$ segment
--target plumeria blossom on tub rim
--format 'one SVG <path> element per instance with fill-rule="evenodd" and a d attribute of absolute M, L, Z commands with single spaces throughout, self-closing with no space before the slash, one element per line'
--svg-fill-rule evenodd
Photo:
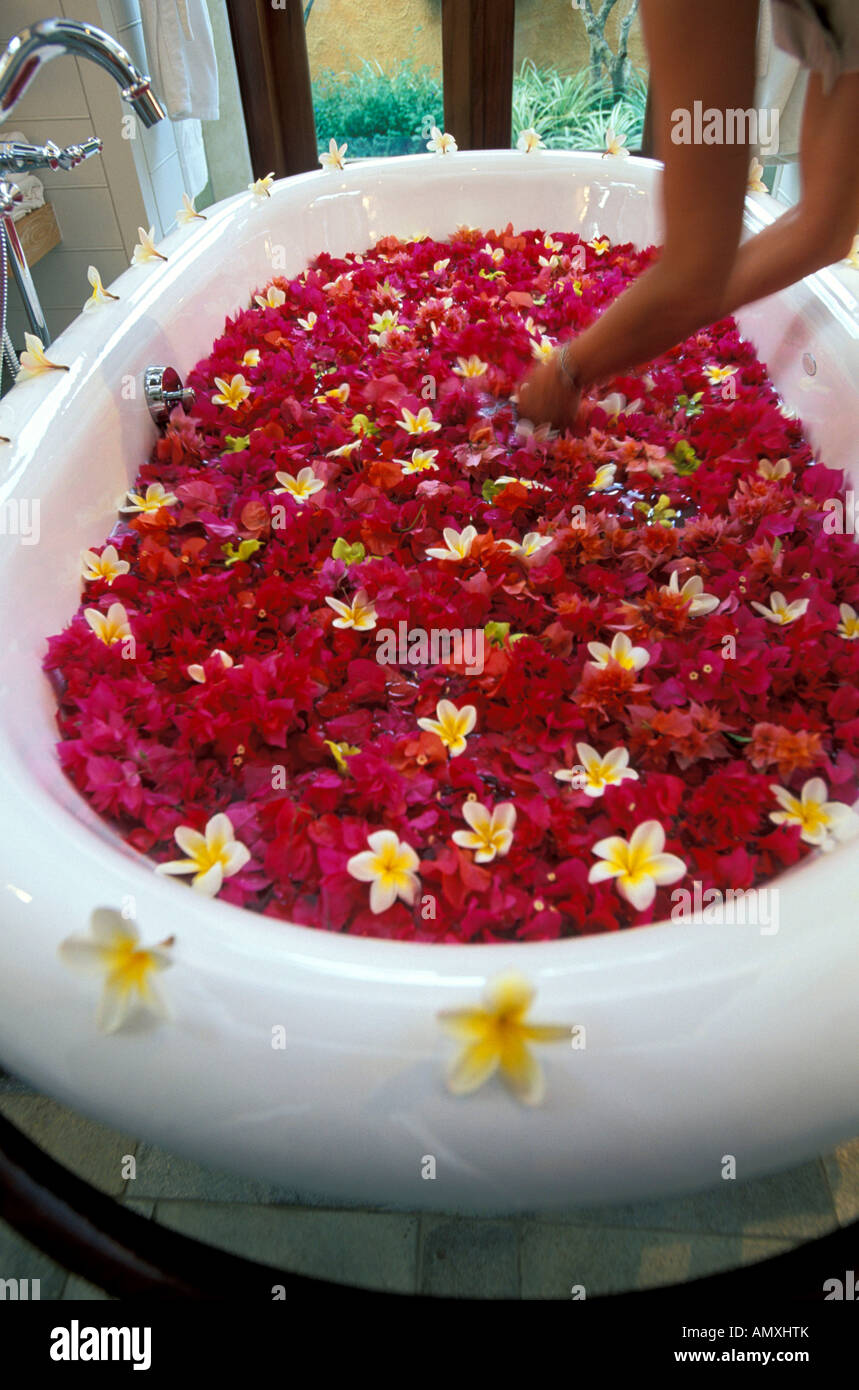
<path fill-rule="evenodd" d="M 398 837 L 394 831 L 380 830 L 368 835 L 369 849 L 352 856 L 347 863 L 347 871 L 354 879 L 370 883 L 370 908 L 375 915 L 386 911 L 399 897 L 411 906 L 419 886 L 418 869 L 420 861 L 413 848 Z"/>
<path fill-rule="evenodd" d="M 328 152 L 323 152 L 319 159 L 320 167 L 328 171 L 342 171 L 345 166 L 344 156 L 349 146 L 345 141 L 342 146 L 338 146 L 336 139 L 332 137 L 329 142 Z"/>
<path fill-rule="evenodd" d="M 521 975 L 511 972 L 488 982 L 482 1006 L 440 1011 L 437 1016 L 442 1029 L 463 1046 L 448 1066 L 446 1078 L 448 1089 L 455 1095 L 464 1096 L 475 1092 L 497 1072 L 518 1100 L 527 1105 L 538 1105 L 545 1095 L 545 1080 L 542 1070 L 531 1053 L 531 1045 L 570 1039 L 573 1029 L 566 1025 L 528 1023 L 527 1018 L 535 997 L 534 987 Z"/>
<path fill-rule="evenodd" d="M 806 780 L 799 797 L 779 785 L 771 785 L 770 789 L 783 810 L 770 813 L 770 820 L 776 824 L 799 825 L 801 840 L 825 850 L 831 850 L 837 842 L 851 838 L 859 832 L 859 815 L 850 807 L 843 803 L 827 800 L 828 790 L 826 782 L 820 777 Z"/>
<path fill-rule="evenodd" d="M 606 128 L 604 139 L 604 145 L 605 145 L 603 157 L 629 157 L 629 150 L 626 148 L 625 137 L 622 133 L 616 131 L 610 126 Z"/>
<path fill-rule="evenodd" d="M 450 701 L 442 699 L 437 703 L 435 719 L 424 717 L 417 720 L 419 727 L 426 731 L 435 733 L 448 750 L 450 757 L 456 757 L 465 751 L 467 744 L 467 735 L 475 729 L 477 714 L 475 706 L 465 705 L 459 708 Z"/>
<path fill-rule="evenodd" d="M 498 803 L 493 809 L 477 801 L 466 801 L 462 808 L 462 814 L 471 830 L 456 830 L 451 837 L 458 847 L 474 850 L 474 863 L 488 863 L 507 854 L 512 844 L 517 811 L 511 802 Z"/>
<path fill-rule="evenodd" d="M 431 126 L 430 137 L 426 146 L 427 150 L 433 153 L 444 155 L 455 152 L 458 148 L 456 140 L 451 134 L 444 132 L 437 126 Z"/>
<path fill-rule="evenodd" d="M 592 664 L 604 669 L 612 659 L 625 670 L 639 670 L 649 663 L 650 656 L 646 648 L 633 646 L 627 633 L 617 633 L 613 639 L 610 647 L 598 642 L 588 642 L 588 649 L 592 658 Z"/>
<path fill-rule="evenodd" d="M 87 278 L 93 290 L 92 294 L 83 305 L 83 312 L 90 312 L 97 308 L 119 300 L 119 296 L 107 290 L 104 286 L 98 269 L 91 264 L 87 271 Z"/>
<path fill-rule="evenodd" d="M 255 194 L 258 198 L 270 198 L 270 189 L 275 180 L 275 174 L 273 170 L 270 173 L 256 180 L 248 185 L 248 190 Z"/>
<path fill-rule="evenodd" d="M 541 149 L 545 149 L 545 144 L 539 132 L 533 127 L 529 127 L 522 130 L 517 140 L 517 150 L 530 154 Z"/>
<path fill-rule="evenodd" d="M 20 356 L 20 368 L 15 378 L 16 383 L 42 374 L 49 371 L 70 371 L 69 367 L 63 364 L 54 363 L 46 355 L 44 346 L 40 338 L 34 334 L 25 332 L 24 336 L 26 347 Z"/>
<path fill-rule="evenodd" d="M 118 910 L 102 907 L 91 913 L 89 936 L 71 936 L 61 943 L 58 953 L 64 964 L 77 971 L 104 975 L 104 986 L 97 1016 L 97 1026 L 105 1033 L 117 1032 L 136 1009 L 141 1009 L 163 1020 L 169 1019 L 169 1011 L 154 978 L 173 963 L 170 954 L 175 939 L 171 937 L 151 947 L 141 947 L 139 933 L 134 922 L 125 918 Z"/>
<path fill-rule="evenodd" d="M 207 220 L 205 215 L 196 210 L 194 198 L 187 194 L 187 192 L 183 192 L 182 199 L 182 205 L 176 215 L 177 224 L 180 226 L 188 225 L 196 220 Z"/>
<path fill-rule="evenodd" d="M 219 892 L 224 880 L 239 872 L 250 859 L 250 850 L 235 838 L 232 822 L 226 814 L 219 813 L 210 818 L 203 833 L 183 824 L 174 831 L 174 838 L 188 858 L 156 864 L 156 873 L 168 875 L 193 875 L 191 888 L 213 898 Z"/>
<path fill-rule="evenodd" d="M 598 858 L 598 862 L 591 867 L 588 881 L 594 884 L 614 877 L 619 893 L 639 912 L 651 907 L 658 887 L 676 882 L 686 874 L 686 863 L 677 856 L 664 852 L 665 831 L 657 820 L 648 820 L 638 825 L 628 841 L 620 836 L 606 837 L 595 844 L 592 851 Z"/>
<path fill-rule="evenodd" d="M 139 226 L 138 231 L 139 240 L 133 250 L 132 265 L 138 266 L 147 264 L 156 260 L 167 261 L 167 256 L 157 250 L 154 244 L 154 226 L 147 230 Z"/>

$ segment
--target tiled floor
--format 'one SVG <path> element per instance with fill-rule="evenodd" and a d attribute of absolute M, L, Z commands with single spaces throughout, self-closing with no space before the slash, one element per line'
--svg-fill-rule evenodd
<path fill-rule="evenodd" d="M 300 1273 L 383 1290 L 484 1298 L 569 1299 L 574 1285 L 582 1285 L 589 1296 L 681 1281 L 759 1261 L 856 1219 L 859 1214 L 859 1139 L 790 1172 L 670 1201 L 585 1209 L 505 1220 L 297 1206 L 286 1192 L 201 1166 L 84 1119 L 0 1072 L 0 1110 L 27 1135 L 74 1172 L 143 1215 L 212 1244 Z M 0 1278 L 40 1279 L 42 1299 L 101 1299 L 106 1295 L 51 1262 L 0 1222 Z M 136 1178 L 122 1178 L 124 1160 L 136 1158 Z"/>

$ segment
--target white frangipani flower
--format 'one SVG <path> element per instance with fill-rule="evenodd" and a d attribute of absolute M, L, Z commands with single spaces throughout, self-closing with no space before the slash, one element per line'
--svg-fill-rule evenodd
<path fill-rule="evenodd" d="M 529 127 L 522 130 L 517 140 L 516 149 L 529 154 L 546 147 L 542 137 L 534 127 Z"/>
<path fill-rule="evenodd" d="M 593 664 L 604 669 L 612 659 L 625 670 L 640 670 L 650 661 L 649 653 L 645 648 L 633 646 L 627 634 L 617 632 L 610 647 L 598 642 L 590 642 L 587 647 L 593 659 Z"/>
<path fill-rule="evenodd" d="M 311 466 L 305 466 L 300 469 L 296 476 L 284 471 L 279 471 L 275 474 L 276 480 L 281 485 L 273 490 L 277 494 L 288 493 L 299 505 L 303 505 L 307 500 L 325 487 L 325 481 L 317 476 Z"/>
<path fill-rule="evenodd" d="M 187 674 L 194 682 L 202 684 L 206 683 L 206 677 L 203 665 L 194 663 L 187 667 Z M 217 657 L 225 669 L 233 668 L 234 664 L 232 657 L 222 649 L 214 648 L 210 654 L 212 658 Z"/>
<path fill-rule="evenodd" d="M 429 548 L 426 553 L 428 557 L 441 560 L 462 561 L 468 557 L 473 543 L 477 537 L 477 532 L 475 526 L 467 525 L 461 533 L 452 528 L 444 528 L 442 533 L 446 548 Z"/>
<path fill-rule="evenodd" d="M 437 126 L 432 126 L 429 140 L 426 147 L 428 151 L 443 155 L 457 151 L 458 147 L 456 141 L 452 135 L 444 132 Z"/>
<path fill-rule="evenodd" d="M 219 892 L 224 880 L 236 874 L 250 859 L 250 851 L 244 844 L 236 840 L 232 823 L 226 814 L 220 813 L 209 819 L 203 834 L 187 826 L 179 826 L 174 833 L 175 841 L 188 858 L 155 865 L 158 874 L 177 875 L 193 874 L 192 889 L 214 898 Z"/>
<path fill-rule="evenodd" d="M 453 1095 L 464 1096 L 474 1093 L 497 1072 L 519 1102 L 530 1106 L 538 1105 L 545 1095 L 545 1078 L 542 1070 L 532 1053 L 532 1044 L 568 1041 L 573 1030 L 568 1026 L 531 1023 L 526 1018 L 535 997 L 535 990 L 528 980 L 514 973 L 508 973 L 489 982 L 485 992 L 483 1006 L 441 1011 L 438 1016 L 441 1028 L 461 1045 L 447 1070 L 447 1087 Z"/>
<path fill-rule="evenodd" d="M 187 225 L 196 220 L 207 220 L 205 215 L 196 210 L 194 198 L 183 192 L 182 199 L 182 206 L 178 211 L 176 215 L 177 224 L 181 226 Z"/>
<path fill-rule="evenodd" d="M 127 502 L 118 509 L 123 514 L 148 514 L 155 513 L 163 507 L 169 507 L 178 501 L 177 496 L 171 492 L 166 492 L 162 484 L 157 482 L 148 485 L 145 494 L 140 493 L 130 490 L 127 494 Z"/>
<path fill-rule="evenodd" d="M 770 820 L 776 824 L 798 825 L 801 829 L 800 839 L 827 852 L 837 843 L 850 838 L 859 831 L 859 815 L 847 804 L 827 800 L 828 790 L 823 778 L 815 777 L 805 782 L 799 798 L 781 786 L 771 785 L 770 789 L 782 808 L 779 812 L 770 812 Z"/>
<path fill-rule="evenodd" d="M 786 625 L 795 621 L 804 615 L 809 605 L 809 598 L 803 598 L 795 600 L 789 604 L 782 593 L 775 591 L 770 594 L 769 607 L 753 600 L 751 606 L 769 621 L 782 625 Z"/>
<path fill-rule="evenodd" d="M 172 964 L 170 952 L 175 940 L 171 936 L 154 947 L 142 947 L 137 926 L 113 908 L 95 909 L 91 915 L 89 936 L 71 936 L 61 943 L 58 954 L 63 963 L 74 970 L 103 975 L 104 983 L 96 1024 L 104 1033 L 114 1033 L 139 1008 L 161 1019 L 169 1018 L 169 1012 L 157 986 L 154 977 Z"/>
<path fill-rule="evenodd" d="M 845 602 L 839 606 L 840 622 L 837 629 L 838 635 L 846 640 L 859 640 L 859 615 L 853 607 Z"/>
<path fill-rule="evenodd" d="M 606 786 L 617 785 L 627 779 L 638 780 L 639 773 L 628 766 L 629 752 L 624 746 L 617 746 L 603 757 L 591 746 L 585 743 L 577 743 L 576 750 L 580 763 L 577 767 L 555 771 L 554 775 L 557 780 L 569 783 L 589 796 L 595 798 L 603 796 Z"/>
<path fill-rule="evenodd" d="M 651 907 L 657 887 L 674 883 L 684 876 L 687 870 L 685 862 L 677 856 L 664 852 L 665 833 L 659 821 L 649 820 L 640 824 L 633 832 L 629 841 L 619 836 L 611 836 L 598 841 L 592 851 L 599 859 L 589 872 L 588 882 L 595 883 L 614 878 L 617 883 L 618 892 L 639 912 Z"/>
<path fill-rule="evenodd" d="M 380 830 L 368 835 L 369 849 L 352 856 L 347 862 L 347 872 L 358 881 L 370 883 L 370 909 L 375 914 L 383 913 L 399 898 L 411 906 L 419 886 L 418 869 L 420 861 L 413 848 L 389 830 Z"/>
<path fill-rule="evenodd" d="M 168 258 L 156 249 L 154 243 L 154 226 L 147 230 L 139 226 L 138 231 L 139 240 L 133 249 L 132 265 L 144 265 L 156 260 L 166 261 Z"/>
<path fill-rule="evenodd" d="M 274 170 L 268 174 L 249 184 L 248 189 L 254 193 L 257 197 L 263 198 L 267 198 L 271 196 L 269 191 L 275 179 Z"/>
<path fill-rule="evenodd" d="M 118 300 L 119 296 L 107 290 L 104 286 L 98 269 L 92 265 L 88 267 L 87 276 L 88 280 L 93 289 L 93 293 L 83 305 L 83 312 L 90 312 L 99 307 Z"/>
<path fill-rule="evenodd" d="M 715 610 L 719 605 L 720 601 L 718 597 L 703 591 L 703 581 L 700 576 L 694 575 L 689 577 L 680 589 L 679 584 L 678 573 L 675 569 L 670 576 L 669 584 L 661 586 L 660 592 L 670 597 L 680 597 L 689 604 L 689 615 L 693 617 L 705 615 Z"/>
<path fill-rule="evenodd" d="M 402 415 L 396 424 L 410 434 L 418 435 L 436 431 L 441 428 L 440 422 L 435 422 L 429 407 L 424 406 L 415 414 L 403 406 Z"/>
<path fill-rule="evenodd" d="M 547 363 L 552 360 L 555 352 L 555 346 L 547 336 L 543 336 L 538 343 L 532 343 L 531 348 L 532 356 L 538 361 L 542 363 Z"/>
<path fill-rule="evenodd" d="M 609 463 L 598 466 L 595 476 L 589 487 L 589 491 L 595 492 L 606 490 L 615 484 L 617 465 L 614 463 Z"/>
<path fill-rule="evenodd" d="M 466 379 L 479 378 L 486 373 L 488 364 L 474 353 L 468 357 L 457 356 L 457 364 L 453 369 L 454 373 Z"/>
<path fill-rule="evenodd" d="M 92 550 L 86 550 L 81 553 L 82 577 L 87 583 L 102 579 L 110 586 L 116 578 L 129 572 L 130 568 L 129 562 L 125 560 L 120 560 L 115 546 L 111 544 L 106 546 L 100 555 Z"/>
<path fill-rule="evenodd" d="M 84 610 L 84 618 L 100 641 L 109 646 L 126 639 L 132 636 L 128 615 L 124 606 L 119 603 L 112 603 L 106 614 L 97 609 L 89 608 Z"/>
<path fill-rule="evenodd" d="M 419 728 L 436 734 L 447 749 L 451 757 L 458 756 L 466 750 L 467 735 L 475 729 L 477 714 L 476 708 L 470 704 L 457 708 L 450 700 L 440 700 L 436 708 L 436 718 L 418 718 Z"/>
<path fill-rule="evenodd" d="M 453 842 L 459 847 L 474 850 L 474 863 L 488 863 L 507 854 L 512 844 L 517 811 L 511 802 L 501 803 L 491 808 L 477 801 L 466 801 L 462 808 L 462 814 L 471 830 L 455 831 L 452 836 Z"/>
<path fill-rule="evenodd" d="M 774 462 L 764 459 L 759 460 L 757 472 L 760 477 L 770 481 L 778 481 L 791 475 L 793 470 L 790 461 L 786 456 Z"/>
<path fill-rule="evenodd" d="M 52 370 L 63 371 L 70 371 L 69 366 L 55 363 L 47 358 L 43 343 L 37 335 L 25 331 L 24 335 L 26 347 L 19 357 L 20 367 L 15 378 L 16 383 Z"/>
<path fill-rule="evenodd" d="M 613 156 L 616 157 L 629 157 L 629 151 L 626 147 L 624 135 L 615 131 L 610 125 L 605 132 L 604 141 L 605 147 L 603 157 Z"/>
<path fill-rule="evenodd" d="M 344 156 L 349 145 L 344 142 L 343 146 L 338 146 L 336 139 L 332 137 L 329 142 L 329 149 L 320 156 L 319 162 L 322 168 L 329 171 L 342 171 L 345 166 Z"/>
<path fill-rule="evenodd" d="M 499 543 L 510 550 L 515 557 L 524 561 L 530 560 L 546 547 L 552 545 L 553 537 L 544 535 L 537 532 L 530 532 L 525 535 L 520 543 L 510 539 L 502 539 Z"/>
<path fill-rule="evenodd" d="M 377 626 L 377 616 L 374 603 L 369 598 L 365 589 L 361 588 L 355 594 L 350 604 L 326 595 L 325 601 L 339 616 L 333 620 L 333 626 L 342 629 L 353 629 L 357 631 L 369 631 Z"/>
<path fill-rule="evenodd" d="M 237 410 L 251 394 L 251 388 L 243 374 L 239 373 L 233 375 L 229 381 L 221 377 L 215 377 L 215 384 L 218 388 L 218 392 L 210 398 L 214 404 L 223 405 L 232 410 Z"/>
<path fill-rule="evenodd" d="M 282 307 L 286 299 L 286 295 L 284 291 L 275 285 L 270 285 L 264 295 L 256 294 L 253 299 L 260 309 L 275 308 Z"/>
<path fill-rule="evenodd" d="M 424 450 L 417 448 L 413 450 L 411 460 L 393 460 L 399 463 L 405 475 L 426 471 L 438 471 L 439 467 L 435 460 L 439 452 L 438 450 Z"/>

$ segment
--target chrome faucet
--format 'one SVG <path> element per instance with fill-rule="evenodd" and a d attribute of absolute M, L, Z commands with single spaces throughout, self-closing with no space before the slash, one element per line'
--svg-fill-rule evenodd
<path fill-rule="evenodd" d="M 121 88 L 121 96 L 147 129 L 165 117 L 165 112 L 151 89 L 150 79 L 135 67 L 126 51 L 111 35 L 86 22 L 54 18 L 38 22 L 11 38 L 0 58 L 0 124 L 9 116 L 45 62 L 65 53 L 92 60 L 109 72 Z M 37 168 L 72 168 L 101 149 L 101 141 L 95 136 L 78 145 L 61 149 L 51 142 L 41 147 L 15 142 L 0 143 L 0 237 L 5 237 L 11 254 L 13 270 L 33 332 L 47 345 L 51 341 L 45 318 L 13 221 L 14 194 L 10 184 L 15 173 Z M 3 321 L 5 317 L 5 284 L 0 284 Z"/>
<path fill-rule="evenodd" d="M 113 37 L 89 23 L 65 19 L 54 18 L 41 21 L 25 29 L 10 40 L 0 60 L 0 121 L 4 120 L 27 89 L 44 62 L 66 53 L 90 59 L 110 73 L 121 87 L 123 98 L 147 128 L 164 118 L 165 113 L 160 103 L 151 90 L 149 77 L 140 73 L 132 63 L 127 53 Z"/>

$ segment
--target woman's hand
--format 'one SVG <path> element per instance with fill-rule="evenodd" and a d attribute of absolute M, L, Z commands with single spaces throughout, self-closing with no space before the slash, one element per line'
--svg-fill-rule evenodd
<path fill-rule="evenodd" d="M 518 390 L 517 401 L 519 415 L 531 420 L 535 426 L 547 423 L 559 430 L 570 428 L 574 425 L 578 412 L 582 393 L 572 372 L 564 370 L 561 359 L 562 349 L 558 349 L 549 361 L 535 366 L 521 384 Z"/>

